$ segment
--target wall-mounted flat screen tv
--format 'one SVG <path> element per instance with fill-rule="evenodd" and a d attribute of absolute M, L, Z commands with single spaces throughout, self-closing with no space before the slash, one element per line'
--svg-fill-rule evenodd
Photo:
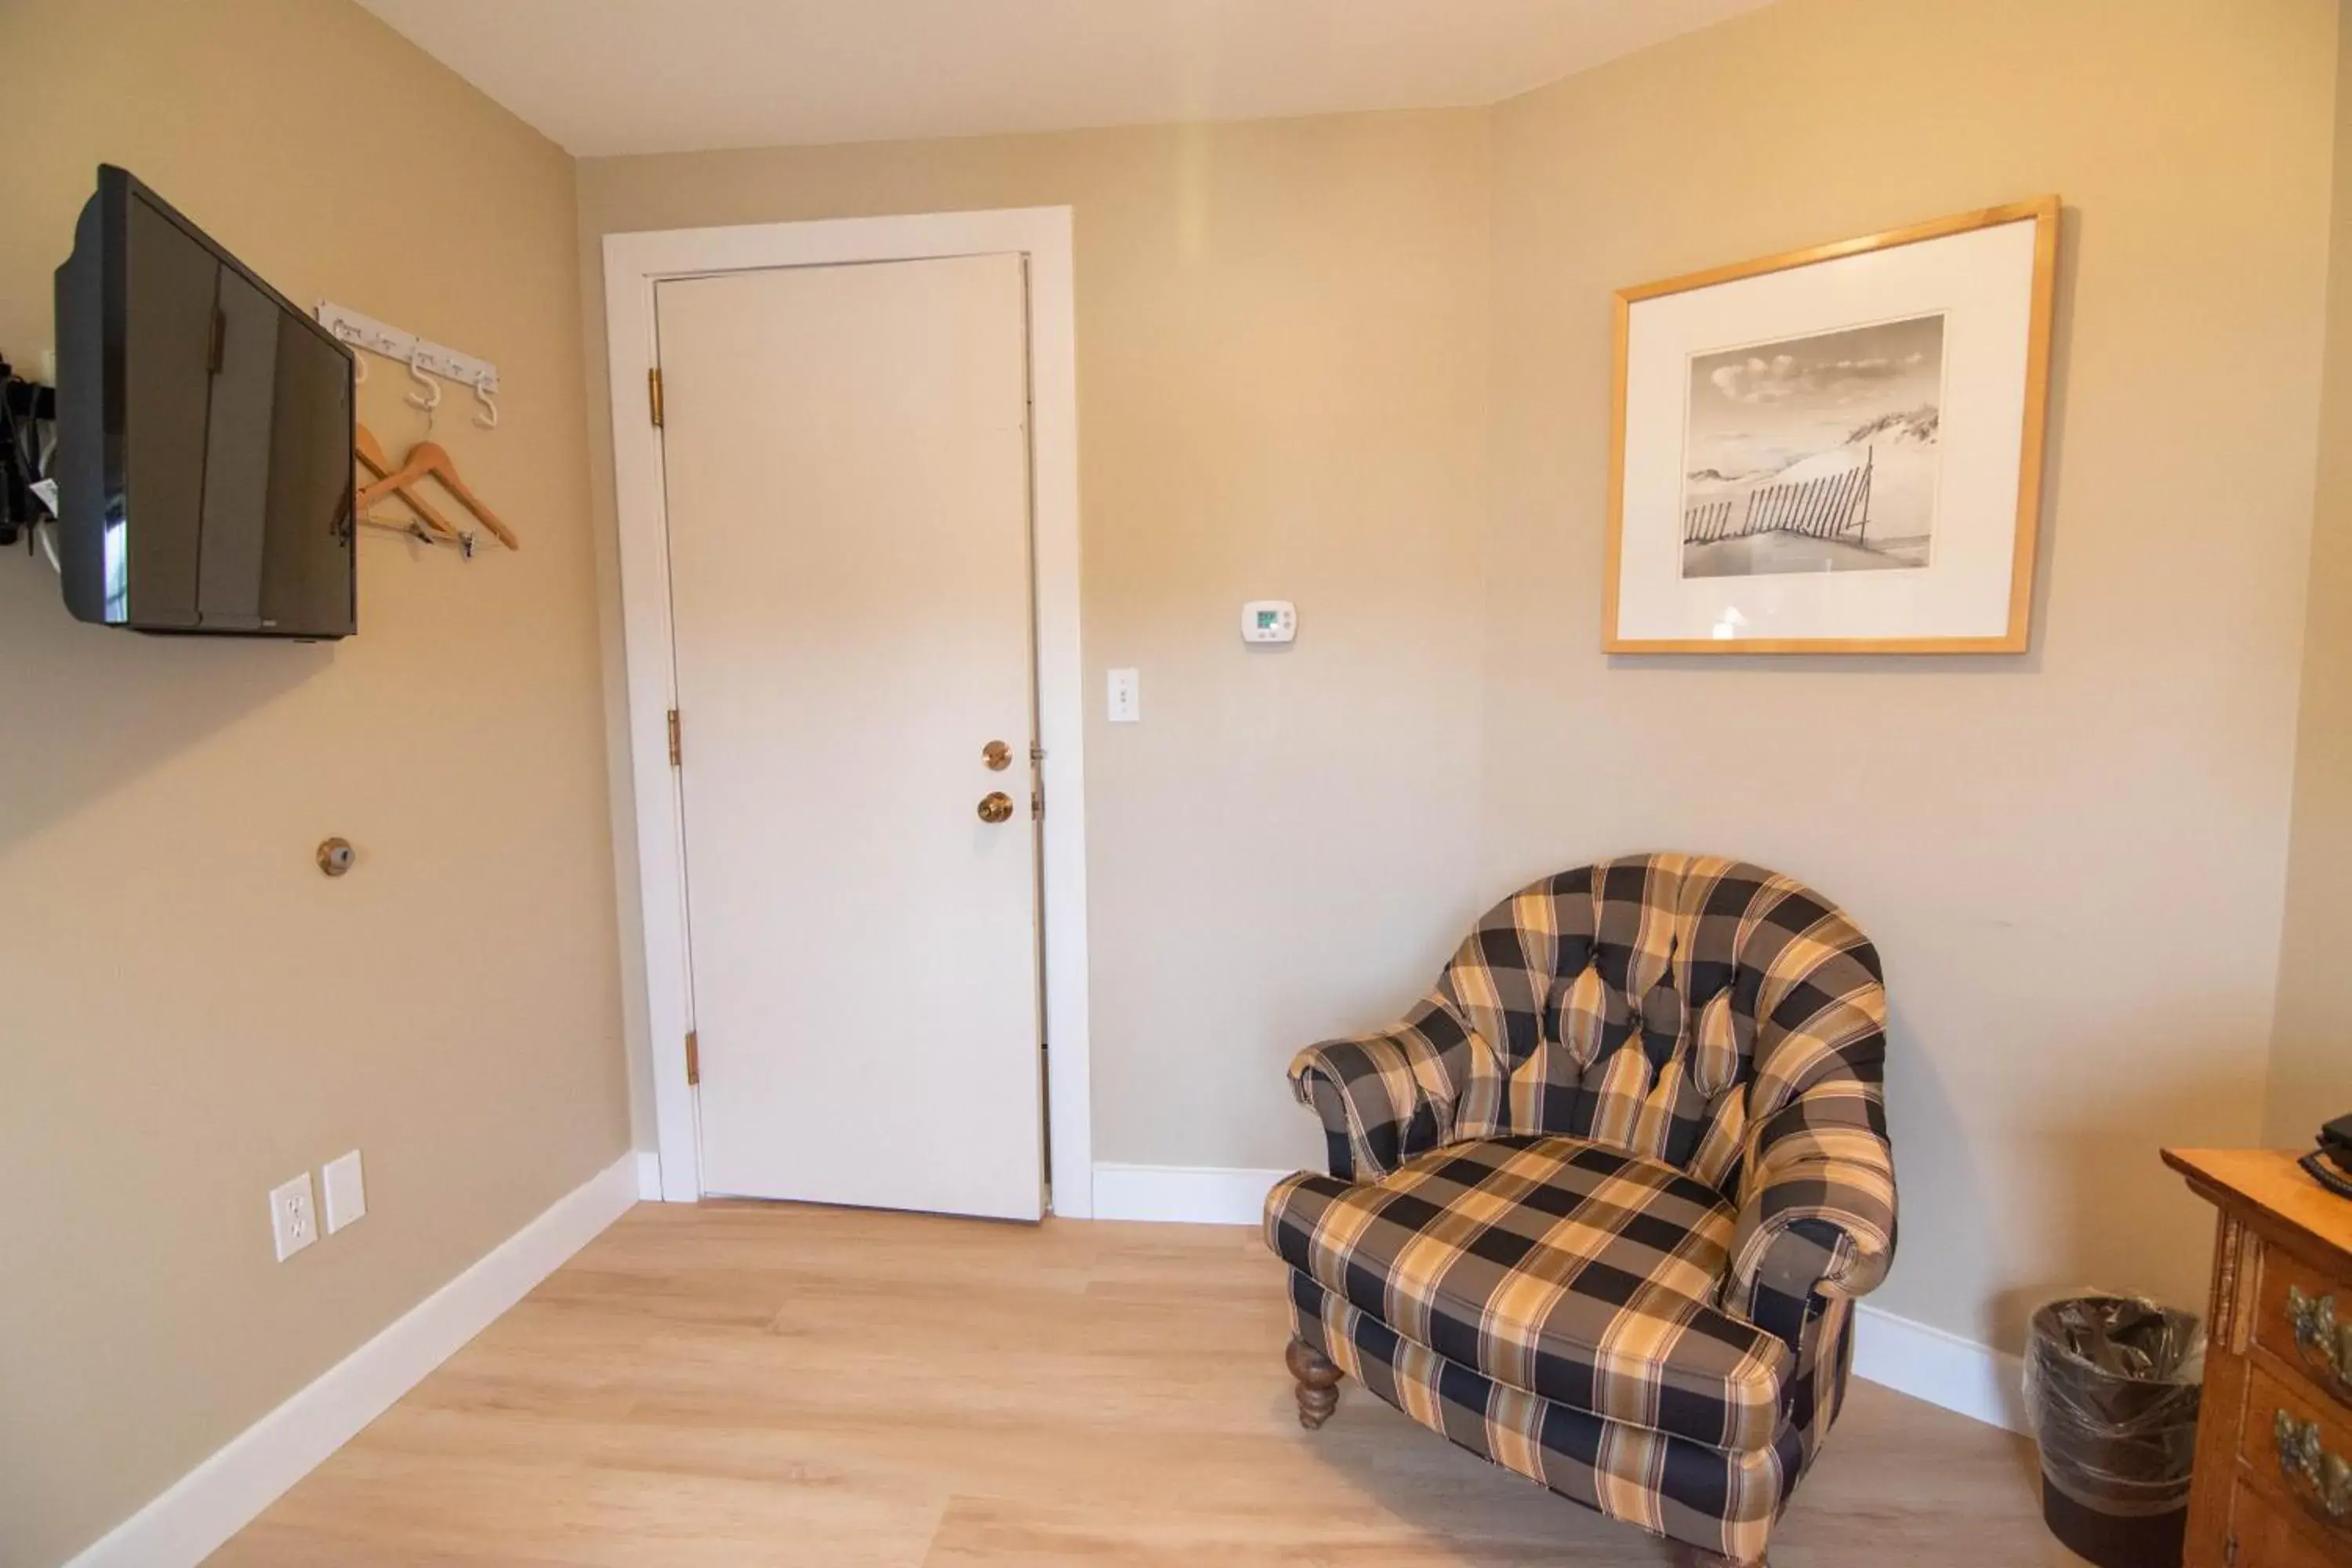
<path fill-rule="evenodd" d="M 58 548 L 67 606 L 79 619 L 151 632 L 336 638 L 355 631 L 352 357 L 349 350 L 134 177 L 118 167 L 100 166 L 97 190 L 79 215 L 71 257 L 57 270 Z"/>

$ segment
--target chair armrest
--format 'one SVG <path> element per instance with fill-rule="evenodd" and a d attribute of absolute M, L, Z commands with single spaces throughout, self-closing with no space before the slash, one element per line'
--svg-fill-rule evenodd
<path fill-rule="evenodd" d="M 1878 1286 L 1891 1266 L 1895 1238 L 1895 1191 L 1891 1149 L 1885 1132 L 1877 1085 L 1843 1077 L 1816 1085 L 1766 1121 L 1754 1142 L 1754 1163 L 1745 1180 L 1723 1296 L 1725 1309 L 1793 1340 L 1790 1326 L 1801 1324 L 1814 1297 L 1860 1297 Z"/>
<path fill-rule="evenodd" d="M 1286 1071 L 1297 1099 L 1316 1110 L 1324 1124 L 1330 1174 L 1342 1180 L 1370 1181 L 1393 1172 L 1405 1158 L 1445 1142 L 1453 1121 L 1454 1094 L 1437 1045 L 1426 1031 L 1432 1009 L 1426 1003 L 1414 1018 L 1389 1031 L 1324 1042 L 1300 1051 Z"/>

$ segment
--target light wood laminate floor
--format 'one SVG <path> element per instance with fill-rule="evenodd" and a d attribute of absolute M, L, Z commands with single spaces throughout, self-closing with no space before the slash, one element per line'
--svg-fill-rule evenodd
<path fill-rule="evenodd" d="M 217 1568 L 420 1564 L 441 1568 L 799 1564 L 919 1568 L 1058 1563 L 1376 1568 L 1663 1565 L 1665 1549 L 1454 1449 L 1349 1384 L 1331 1424 L 1312 1435 L 1299 1428 L 1280 1354 L 1287 1337 L 1279 1268 L 1250 1229 L 1066 1222 L 1030 1227 L 911 1215 L 757 1205 L 641 1205 L 215 1554 Z M 2030 1447 L 2008 1435 L 1860 1382 L 1775 1541 L 1775 1568 L 2045 1568 L 2075 1563 L 2040 1526 Z"/>

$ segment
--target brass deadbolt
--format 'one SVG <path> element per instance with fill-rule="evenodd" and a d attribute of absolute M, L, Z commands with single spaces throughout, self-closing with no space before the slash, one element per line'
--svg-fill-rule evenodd
<path fill-rule="evenodd" d="M 1011 749 L 1007 743 L 1000 740 L 988 742 L 982 752 L 985 766 L 992 771 L 1003 771 L 1010 766 L 1012 759 Z"/>
<path fill-rule="evenodd" d="M 335 836 L 320 842 L 316 852 L 317 864 L 323 874 L 331 878 L 338 878 L 351 870 L 355 863 L 355 851 L 350 841 Z"/>
<path fill-rule="evenodd" d="M 990 793 L 979 802 L 977 810 L 980 820 L 991 824 L 1001 824 L 1010 819 L 1013 814 L 1013 803 L 1008 795 L 1001 791 Z"/>

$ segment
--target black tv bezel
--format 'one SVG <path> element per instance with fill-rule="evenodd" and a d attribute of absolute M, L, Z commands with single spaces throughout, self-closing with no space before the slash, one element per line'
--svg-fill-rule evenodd
<path fill-rule="evenodd" d="M 355 473 L 347 455 L 341 523 L 345 541 L 345 616 L 339 628 L 233 627 L 140 621 L 134 579 L 124 619 L 108 619 L 104 613 L 103 531 L 107 516 L 125 491 L 128 243 L 131 201 L 141 201 L 278 307 L 281 313 L 335 351 L 344 361 L 347 407 L 356 418 L 356 354 L 352 349 L 134 174 L 119 166 L 102 163 L 85 214 L 95 211 L 96 277 L 76 279 L 82 287 L 95 286 L 95 300 L 68 301 L 68 272 L 85 264 L 79 232 L 74 254 L 58 272 L 57 306 L 61 331 L 69 309 L 96 315 L 98 386 L 59 405 L 61 459 L 73 435 L 65 422 L 90 415 L 89 402 L 98 404 L 98 505 L 59 519 L 60 554 L 80 566 L 66 582 L 68 609 L 84 622 L 158 636 L 222 637 L 313 642 L 340 640 L 358 631 Z M 75 579 L 96 584 L 96 603 L 76 603 Z"/>

